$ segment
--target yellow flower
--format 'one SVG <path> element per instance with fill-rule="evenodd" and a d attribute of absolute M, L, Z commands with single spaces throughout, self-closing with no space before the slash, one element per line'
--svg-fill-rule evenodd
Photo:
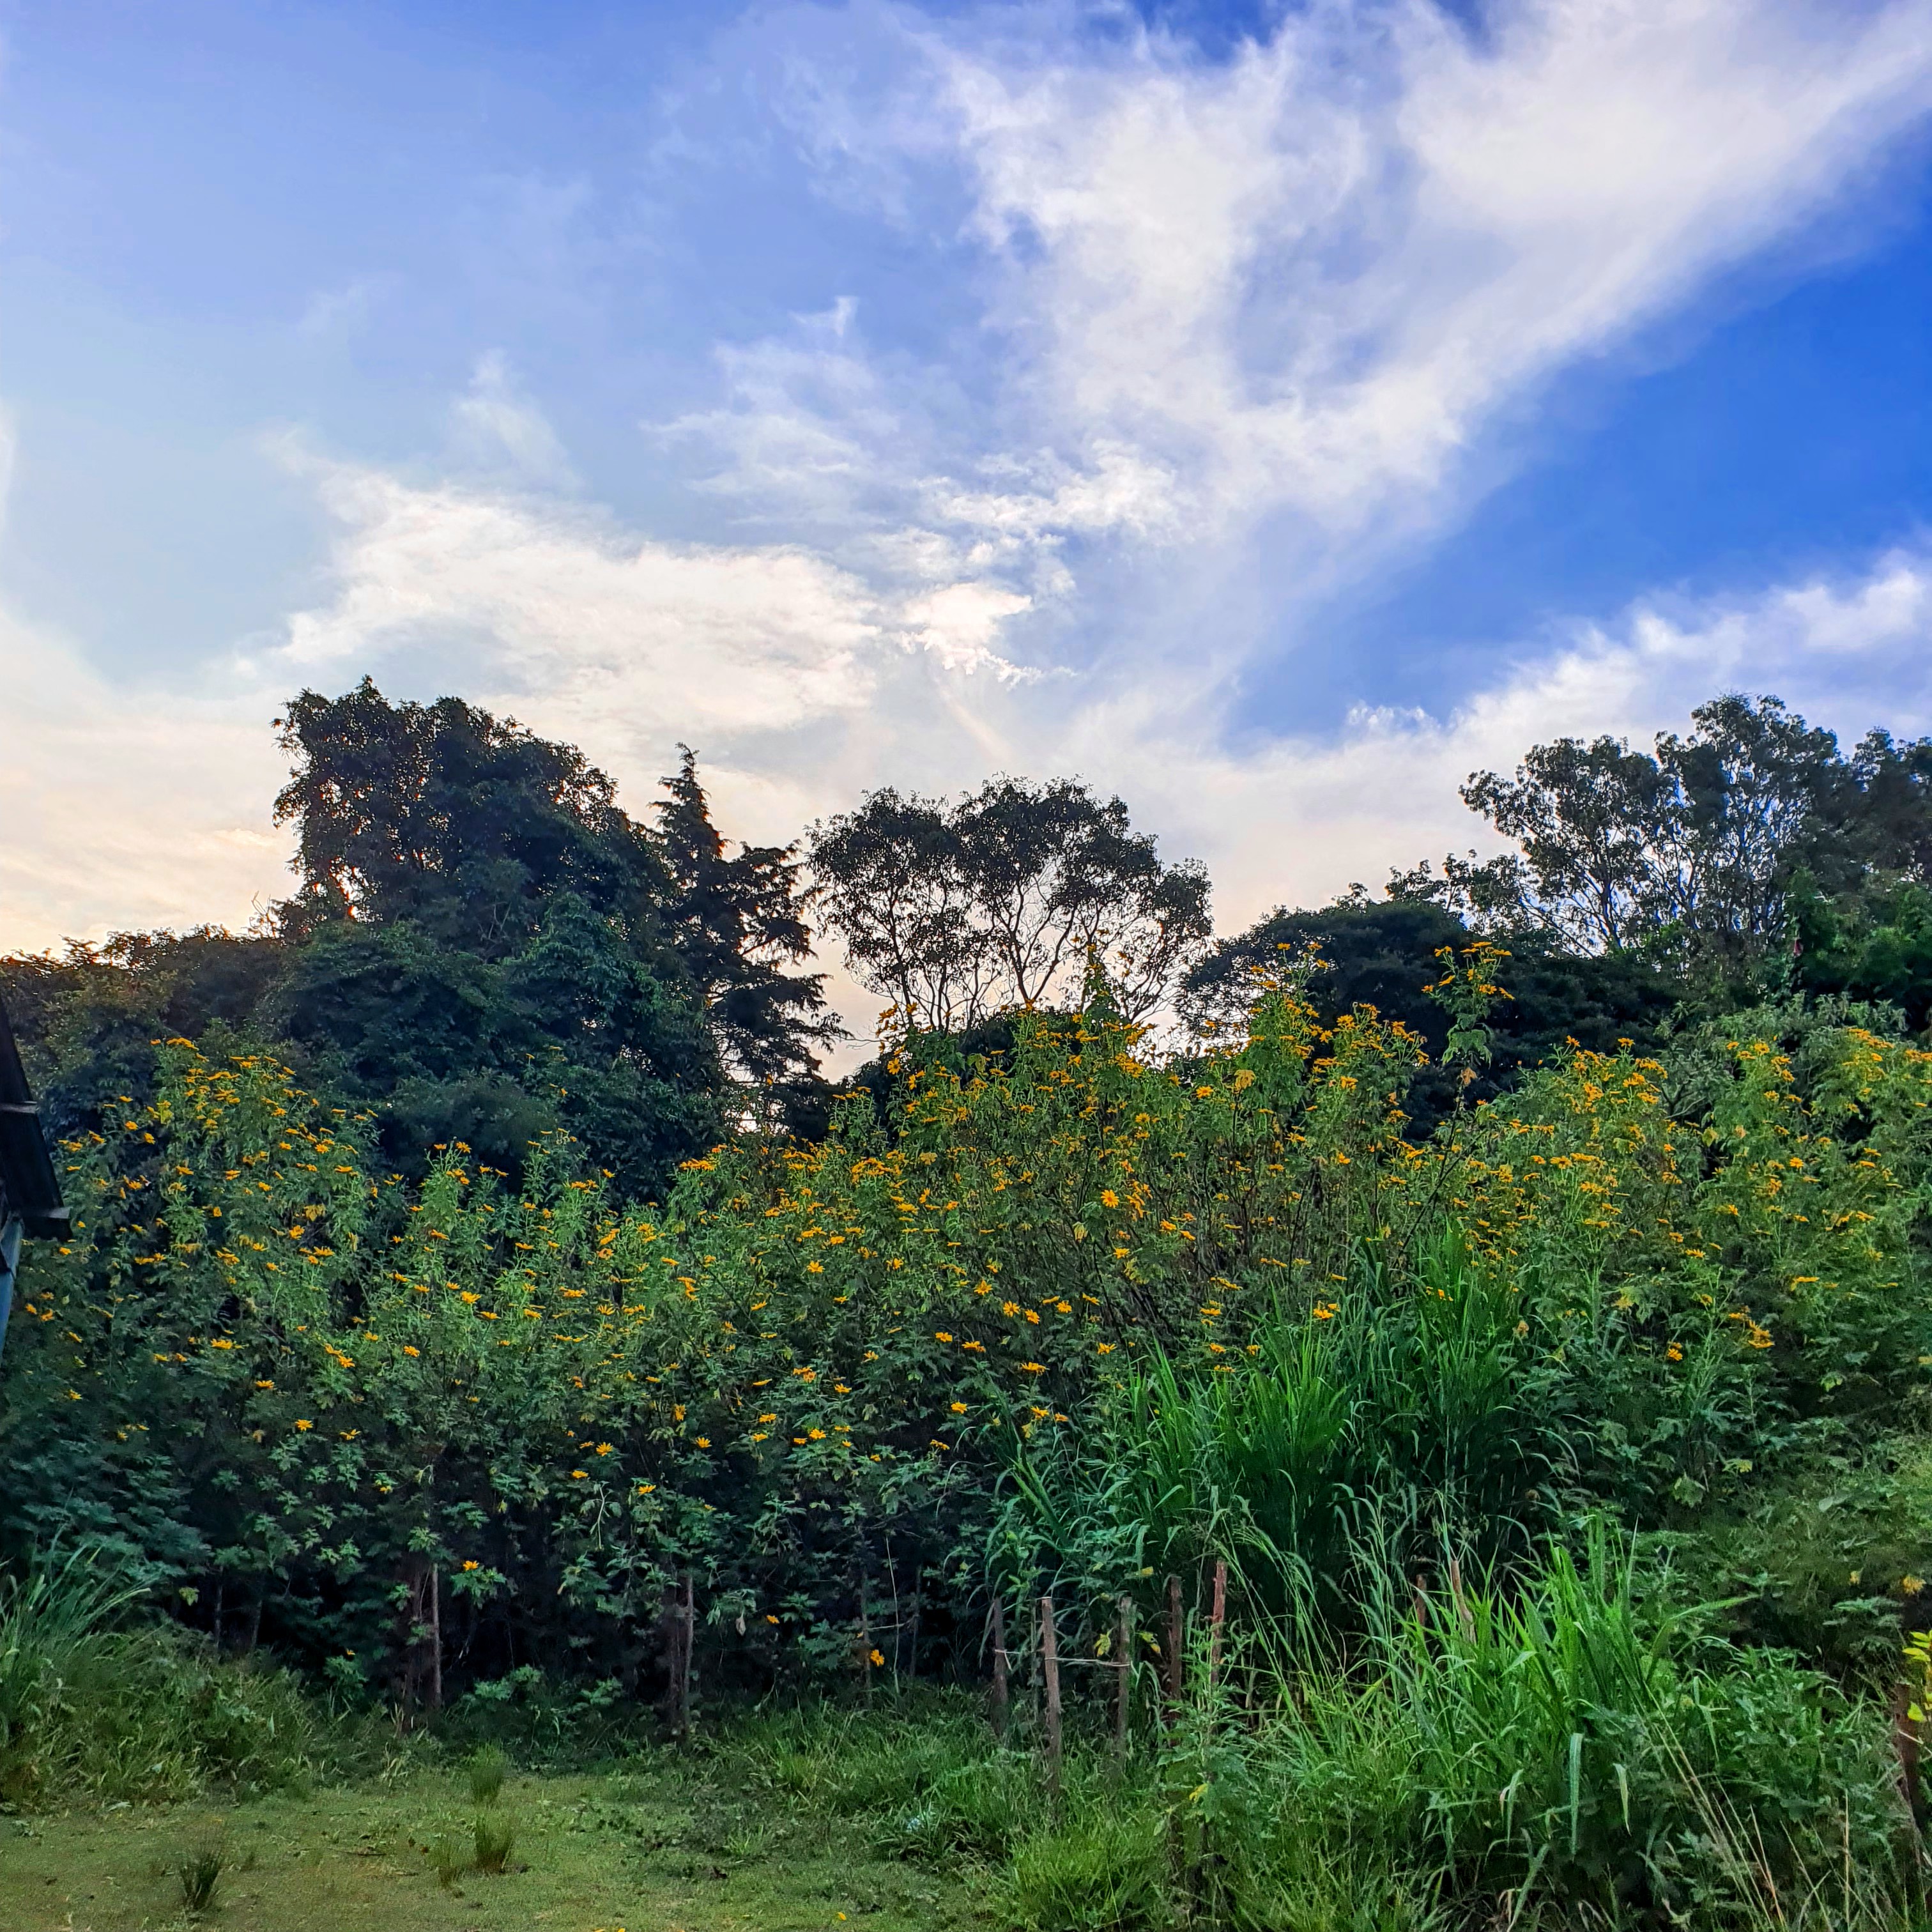
<path fill-rule="evenodd" d="M 874 1666 L 883 1666 L 885 1663 L 885 1659 L 881 1652 L 874 1647 L 869 1653 L 869 1660 Z"/>
<path fill-rule="evenodd" d="M 961 1401 L 953 1401 L 950 1406 L 952 1412 L 957 1414 L 965 1414 L 968 1410 L 968 1405 Z"/>
<path fill-rule="evenodd" d="M 586 1478 L 588 1472 L 580 1468 L 574 1470 L 570 1472 L 572 1480 L 580 1480 Z"/>
<path fill-rule="evenodd" d="M 462 1568 L 465 1572 L 472 1572 L 477 1570 L 481 1566 L 476 1560 L 470 1559 L 464 1562 Z"/>
<path fill-rule="evenodd" d="M 609 1454 L 613 1452 L 614 1445 L 608 1442 L 602 1442 L 596 1445 L 595 1453 L 600 1456 Z"/>
<path fill-rule="evenodd" d="M 935 1340 L 946 1344 L 951 1342 L 954 1338 L 950 1331 L 935 1331 Z"/>
<path fill-rule="evenodd" d="M 697 1447 L 707 1450 L 711 1445 L 710 1439 L 703 1436 L 694 1438 Z"/>
<path fill-rule="evenodd" d="M 307 1432 L 311 1430 L 314 1426 L 311 1420 L 305 1418 L 298 1418 L 294 1426 L 298 1432 Z"/>

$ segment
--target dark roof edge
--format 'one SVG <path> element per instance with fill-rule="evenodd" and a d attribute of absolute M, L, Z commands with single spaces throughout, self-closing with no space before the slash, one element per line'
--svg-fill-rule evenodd
<path fill-rule="evenodd" d="M 61 1238 L 69 1232 L 69 1212 L 64 1203 L 38 1111 L 28 1084 L 10 1024 L 0 1003 L 0 1220 L 17 1213 L 24 1222 L 27 1234 L 37 1238 Z"/>

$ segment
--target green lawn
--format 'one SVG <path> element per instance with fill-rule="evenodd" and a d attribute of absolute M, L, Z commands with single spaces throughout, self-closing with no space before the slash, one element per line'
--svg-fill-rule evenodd
<path fill-rule="evenodd" d="M 214 1932 L 933 1932 L 983 1922 L 964 1880 L 869 1855 L 860 1821 L 786 1812 L 780 1800 L 742 1798 L 667 1768 L 574 1776 L 512 1778 L 496 1808 L 515 1820 L 518 1835 L 509 1870 L 494 1877 L 469 1872 L 447 1888 L 440 1882 L 430 1848 L 448 1836 L 467 1847 L 476 1808 L 451 1777 L 415 1772 L 403 1780 L 217 1806 L 127 1807 L 0 1819 L 0 1925 L 8 1932 L 138 1932 L 200 1923 Z M 197 1848 L 218 1843 L 229 1855 L 212 1907 L 197 1922 L 186 1912 L 172 1867 Z"/>

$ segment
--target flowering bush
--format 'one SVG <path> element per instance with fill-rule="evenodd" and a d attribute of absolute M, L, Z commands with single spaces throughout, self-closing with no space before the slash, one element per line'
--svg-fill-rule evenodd
<path fill-rule="evenodd" d="M 1017 1016 L 1011 1054 L 963 1063 L 910 1042 L 886 1117 L 854 1098 L 819 1144 L 749 1140 L 688 1162 L 661 1208 L 620 1203 L 561 1138 L 534 1145 L 520 1187 L 453 1144 L 420 1188 L 372 1166 L 362 1122 L 301 1089 L 272 1058 L 167 1042 L 153 1104 L 115 1111 L 66 1152 L 75 1238 L 28 1277 L 6 1361 L 7 1530 L 16 1539 L 78 1525 L 118 1542 L 218 1630 L 263 1626 L 352 1683 L 368 1675 L 423 1695 L 447 1654 L 483 1677 L 535 1661 L 635 1684 L 653 1664 L 665 1586 L 682 1569 L 701 1576 L 716 1666 L 759 1676 L 796 1666 L 914 1667 L 977 1585 L 1001 1481 L 1163 1373 L 1178 1392 L 1226 1383 L 1232 1414 L 1312 1337 L 1355 1401 L 1382 1348 L 1384 1424 L 1414 1438 L 1405 1480 L 1442 1485 L 1426 1442 L 1496 1425 L 1482 1508 L 1520 1512 L 1564 1496 L 1612 1497 L 1640 1521 L 1730 1492 L 1822 1433 L 1866 1427 L 1924 1376 L 1929 1339 L 1922 1242 L 1932 1055 L 1846 1028 L 1807 1096 L 1771 1046 L 1742 1037 L 1708 1118 L 1679 1119 L 1657 1062 L 1578 1052 L 1422 1142 L 1407 1136 L 1402 1097 L 1424 1058 L 1414 1036 L 1364 1009 L 1325 1030 L 1290 988 L 1264 989 L 1245 1035 L 1198 1058 L 1163 1062 L 1110 1012 Z M 1497 968 L 1486 952 L 1452 964 L 1457 1037 L 1468 1051 Z M 1493 1411 L 1456 1412 L 1444 1366 L 1475 1349 Z M 1423 1262 L 1457 1239 L 1480 1294 L 1460 1300 Z M 1436 1298 L 1456 1319 L 1395 1318 Z"/>

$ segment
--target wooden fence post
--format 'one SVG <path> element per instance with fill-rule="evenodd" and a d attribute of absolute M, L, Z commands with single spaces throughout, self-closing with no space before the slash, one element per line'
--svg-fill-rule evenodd
<path fill-rule="evenodd" d="M 1118 1627 L 1116 1634 L 1118 1679 L 1115 1718 L 1115 1748 L 1117 1757 L 1124 1762 L 1128 1753 L 1130 1720 L 1131 1678 L 1133 1665 L 1132 1640 L 1134 1625 L 1133 1604 L 1131 1599 L 1124 1594 L 1119 1599 Z"/>
<path fill-rule="evenodd" d="M 680 1592 L 676 1578 L 667 1580 L 663 1586 L 660 1621 L 663 1644 L 662 1659 L 667 1676 L 663 1713 L 667 1727 L 674 1740 L 678 1733 L 679 1685 L 682 1646 Z"/>
<path fill-rule="evenodd" d="M 996 1591 L 989 1612 L 990 1640 L 992 1650 L 992 1714 L 997 1743 L 1004 1749 L 1006 1743 L 1009 1715 L 1009 1681 L 1002 1604 Z"/>
<path fill-rule="evenodd" d="M 679 1652 L 680 1668 L 677 1684 L 676 1730 L 680 1743 L 688 1742 L 690 1729 L 691 1688 L 694 1636 L 694 1589 L 692 1575 L 687 1571 L 682 1582 Z"/>
<path fill-rule="evenodd" d="M 1165 1721 L 1170 1730 L 1177 1724 L 1181 1693 L 1184 1628 L 1180 1581 L 1178 1576 L 1171 1575 L 1167 1580 L 1167 1625 L 1164 1663 L 1166 1681 Z"/>
<path fill-rule="evenodd" d="M 1210 1701 L 1214 1690 L 1221 1660 L 1226 1604 L 1227 1566 L 1224 1559 L 1217 1559 L 1215 1568 L 1213 1594 L 1208 1684 Z"/>
<path fill-rule="evenodd" d="M 858 1602 L 860 1625 L 860 1645 L 861 1656 L 862 1702 L 869 1709 L 872 1694 L 872 1654 L 874 1648 L 869 1620 L 866 1577 L 862 1570 L 858 1580 Z"/>
<path fill-rule="evenodd" d="M 1046 1726 L 1049 1796 L 1057 1803 L 1061 1789 L 1061 1711 L 1058 1658 L 1053 1601 L 1049 1596 L 1040 1599 L 1041 1653 L 1046 1694 Z"/>
<path fill-rule="evenodd" d="M 442 1706 L 442 1641 L 440 1618 L 440 1568 L 433 1566 L 430 1572 L 431 1668 L 429 1702 L 431 1711 L 440 1712 Z"/>

